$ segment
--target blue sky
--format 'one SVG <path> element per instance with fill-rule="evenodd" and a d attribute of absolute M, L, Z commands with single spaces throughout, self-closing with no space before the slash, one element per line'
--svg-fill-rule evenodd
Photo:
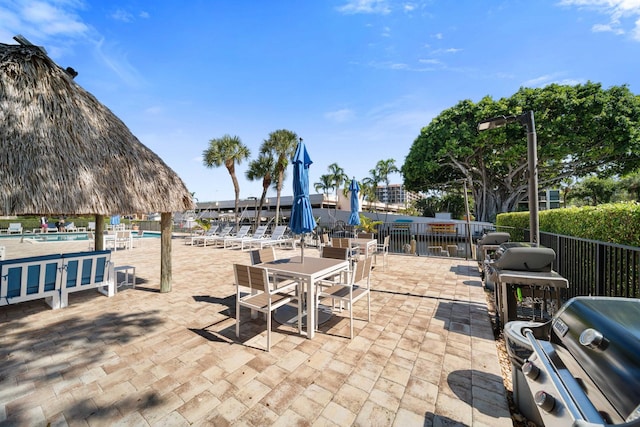
<path fill-rule="evenodd" d="M 421 129 L 443 110 L 466 98 L 477 101 L 488 94 L 496 99 L 510 96 L 521 87 L 542 87 L 550 83 L 575 84 L 591 81 L 602 83 L 604 87 L 627 84 L 634 93 L 640 94 L 640 0 L 513 0 L 402 1 L 388 0 L 254 0 L 166 1 L 0 0 L 0 43 L 15 44 L 12 37 L 18 33 L 45 49 L 62 68 L 70 66 L 80 72 L 75 81 L 113 111 L 145 145 L 158 154 L 182 179 L 200 201 L 233 199 L 232 182 L 225 168 L 211 169 L 204 167 L 201 156 L 210 139 L 229 134 L 239 136 L 255 157 L 263 140 L 274 130 L 286 128 L 303 137 L 314 163 L 310 170 L 311 188 L 331 163 L 338 163 L 350 177 L 365 178 L 378 160 L 393 158 L 399 168 Z M 261 184 L 244 178 L 247 161 L 237 167 L 242 198 L 261 195 Z M 282 195 L 292 195 L 291 179 L 286 181 Z M 402 183 L 401 175 L 391 175 L 391 183 Z"/>

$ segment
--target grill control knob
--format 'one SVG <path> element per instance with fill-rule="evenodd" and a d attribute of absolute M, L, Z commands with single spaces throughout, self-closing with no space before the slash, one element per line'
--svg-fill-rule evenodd
<path fill-rule="evenodd" d="M 551 412 L 554 408 L 555 404 L 555 399 L 550 395 L 543 391 L 539 391 L 535 393 L 534 400 L 536 405 L 542 409 L 547 412 Z"/>
<path fill-rule="evenodd" d="M 579 340 L 582 345 L 594 349 L 601 348 L 604 343 L 604 336 L 600 332 L 596 330 L 591 328 L 586 328 L 580 335 Z"/>
<path fill-rule="evenodd" d="M 540 371 L 540 369 L 531 362 L 527 361 L 523 364 L 522 368 L 522 372 L 528 377 L 533 380 L 535 380 L 539 377 Z"/>

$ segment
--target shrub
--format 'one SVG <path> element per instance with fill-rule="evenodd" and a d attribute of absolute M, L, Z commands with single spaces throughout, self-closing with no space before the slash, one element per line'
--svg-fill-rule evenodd
<path fill-rule="evenodd" d="M 596 206 L 575 207 L 559 209 L 546 210 L 539 213 L 539 223 L 540 231 L 631 246 L 640 247 L 640 205 L 636 202 L 624 202 L 620 203 L 603 204 Z M 517 230 L 529 228 L 529 212 L 515 212 L 499 214 L 496 220 L 497 227 L 512 227 Z"/>

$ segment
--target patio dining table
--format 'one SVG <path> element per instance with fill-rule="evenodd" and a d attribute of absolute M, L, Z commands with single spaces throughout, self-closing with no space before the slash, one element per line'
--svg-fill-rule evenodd
<path fill-rule="evenodd" d="M 314 337 L 316 320 L 315 319 L 317 307 L 316 306 L 315 283 L 320 280 L 333 276 L 342 272 L 347 272 L 349 268 L 349 262 L 345 260 L 340 260 L 325 258 L 320 258 L 305 256 L 303 261 L 301 257 L 297 256 L 290 258 L 276 260 L 259 264 L 258 265 L 281 278 L 287 278 L 298 280 L 306 286 L 307 299 L 306 310 L 307 319 L 306 324 L 307 331 L 306 332 L 307 338 L 311 339 Z"/>
<path fill-rule="evenodd" d="M 376 250 L 377 246 L 377 239 L 357 238 L 352 238 L 351 241 L 352 246 L 359 248 L 360 253 L 367 257 L 371 256 Z"/>

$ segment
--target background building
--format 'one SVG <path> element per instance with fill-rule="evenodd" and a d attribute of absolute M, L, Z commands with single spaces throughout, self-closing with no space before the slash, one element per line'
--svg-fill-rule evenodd
<path fill-rule="evenodd" d="M 395 204 L 405 206 L 409 206 L 414 202 L 422 198 L 420 194 L 415 192 L 407 191 L 402 184 L 392 184 L 388 186 L 378 186 L 376 189 L 376 196 L 379 201 L 383 203 Z"/>

